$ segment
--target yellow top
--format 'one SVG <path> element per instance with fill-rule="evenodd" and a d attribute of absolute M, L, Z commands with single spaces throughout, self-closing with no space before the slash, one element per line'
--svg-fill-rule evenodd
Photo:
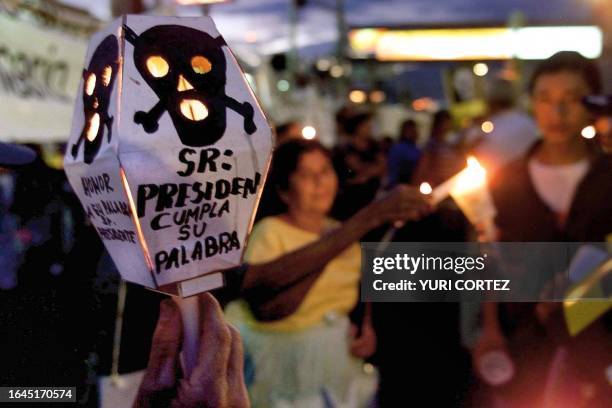
<path fill-rule="evenodd" d="M 249 322 L 253 328 L 272 331 L 293 331 L 307 328 L 320 322 L 327 313 L 334 311 L 340 314 L 348 314 L 355 305 L 358 299 L 358 287 L 360 276 L 361 255 L 359 245 L 355 243 L 333 259 L 325 268 L 308 292 L 297 310 L 289 316 L 283 319 L 271 322 L 259 322 L 252 318 Z M 303 230 L 284 221 L 278 217 L 267 217 L 258 222 L 253 229 L 249 239 L 245 255 L 245 261 L 254 264 L 262 263 L 270 261 L 313 242 L 320 238 L 319 234 Z M 327 224 L 331 227 L 336 226 L 337 222 L 330 219 Z"/>

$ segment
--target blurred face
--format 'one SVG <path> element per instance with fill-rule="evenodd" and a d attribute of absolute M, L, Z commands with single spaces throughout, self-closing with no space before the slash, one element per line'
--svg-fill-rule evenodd
<path fill-rule="evenodd" d="M 357 126 L 355 134 L 357 137 L 368 138 L 371 136 L 372 132 L 373 125 L 373 121 L 370 119 L 368 119 Z"/>
<path fill-rule="evenodd" d="M 314 150 L 301 155 L 296 169 L 291 175 L 289 179 L 289 190 L 281 194 L 281 197 L 288 206 L 291 211 L 320 216 L 326 216 L 330 211 L 336 195 L 338 183 L 337 176 L 330 160 L 322 151 Z"/>
<path fill-rule="evenodd" d="M 578 139 L 583 128 L 589 125 L 593 118 L 581 102 L 582 98 L 591 92 L 586 82 L 579 73 L 568 71 L 542 74 L 535 82 L 532 95 L 533 110 L 536 121 L 546 143 L 569 143 Z"/>

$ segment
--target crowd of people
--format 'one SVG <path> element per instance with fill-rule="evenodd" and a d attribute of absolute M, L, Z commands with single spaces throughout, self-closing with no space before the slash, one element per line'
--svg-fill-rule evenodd
<path fill-rule="evenodd" d="M 459 129 L 450 111 L 442 109 L 432 114 L 427 123 L 408 114 L 393 144 L 382 144 L 373 132 L 375 115 L 346 106 L 336 113 L 337 145 L 330 148 L 302 137 L 298 121 L 277 126 L 277 144 L 252 232 L 247 243 L 244 267 L 228 272 L 228 287 L 214 294 L 224 308 L 224 316 L 212 295 L 202 295 L 202 309 L 206 309 L 202 345 L 213 357 L 201 352 L 202 368 L 180 384 L 177 358 L 180 342 L 180 321 L 176 307 L 163 296 L 129 284 L 118 365 L 123 374 L 148 367 L 135 405 L 164 406 L 174 399 L 188 406 L 321 407 L 472 406 L 476 407 L 609 406 L 612 392 L 606 373 L 612 363 L 612 319 L 609 311 L 578 336 L 570 337 L 564 327 L 560 303 L 487 303 L 476 307 L 477 330 L 466 330 L 463 323 L 467 308 L 458 303 L 366 303 L 360 301 L 361 241 L 379 241 L 392 224 L 396 224 L 395 242 L 463 242 L 478 239 L 478 233 L 450 198 L 434 208 L 418 186 L 427 181 L 434 188 L 464 168 L 468 154 L 476 156 L 489 171 L 489 186 L 496 208 L 496 240 L 520 242 L 612 242 L 612 132 L 610 126 L 611 100 L 601 96 L 603 86 L 596 63 L 572 52 L 561 52 L 540 63 L 533 73 L 527 91 L 531 101 L 532 116 L 517 107 L 514 85 L 500 80 L 488 92 L 487 132 L 478 120 L 470 127 Z M 96 377 L 110 374 L 119 276 L 61 171 L 50 168 L 40 152 L 37 160 L 21 168 L 5 167 L 0 176 L 0 338 L 5 339 L 1 353 L 0 385 L 77 385 L 80 403 L 96 406 L 100 397 Z M 503 386 L 489 386 L 478 371 L 479 359 L 490 350 L 504 351 L 516 366 L 513 378 Z M 595 123 L 598 136 L 588 139 L 581 136 L 582 130 Z M 205 373 L 214 366 L 215 378 Z"/>

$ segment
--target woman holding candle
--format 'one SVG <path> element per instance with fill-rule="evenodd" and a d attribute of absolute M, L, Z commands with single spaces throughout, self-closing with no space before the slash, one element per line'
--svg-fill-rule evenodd
<path fill-rule="evenodd" d="M 534 242 L 579 241 L 601 242 L 612 230 L 612 160 L 600 154 L 597 148 L 581 136 L 581 131 L 594 119 L 582 103 L 582 97 L 601 90 L 600 75 L 595 63 L 574 52 L 560 52 L 542 63 L 534 72 L 529 88 L 536 121 L 543 139 L 534 145 L 525 156 L 503 167 L 495 176 L 490 186 L 497 211 L 496 223 L 500 241 Z M 477 368 L 484 355 L 493 350 L 501 350 L 511 358 L 516 368 L 515 374 L 509 383 L 497 389 L 497 396 L 522 406 L 539 406 L 543 402 L 550 365 L 557 346 L 576 346 L 578 351 L 571 355 L 566 371 L 582 364 L 585 359 L 592 362 L 587 371 L 574 371 L 576 382 L 583 381 L 592 389 L 586 394 L 564 392 L 562 400 L 568 406 L 597 406 L 606 390 L 603 362 L 609 362 L 612 357 L 610 347 L 610 333 L 596 324 L 591 328 L 599 333 L 595 339 L 589 337 L 589 330 L 569 341 L 560 316 L 560 303 L 513 303 L 499 304 L 489 303 L 484 305 L 482 332 L 473 350 L 473 362 Z M 580 344 L 589 344 L 587 350 Z M 561 330 L 550 330 L 551 326 Z"/>
<path fill-rule="evenodd" d="M 253 406 L 270 407 L 285 404 L 292 406 L 325 406 L 348 403 L 365 406 L 376 388 L 374 375 L 364 375 L 362 359 L 372 355 L 377 345 L 367 306 L 361 324 L 352 325 L 347 317 L 358 301 L 358 290 L 360 263 L 360 252 L 357 244 L 353 244 L 326 264 L 319 273 L 304 278 L 311 279 L 309 285 L 298 288 L 287 287 L 269 288 L 286 294 L 284 301 L 262 308 L 246 310 L 245 305 L 229 305 L 228 314 L 238 320 L 248 361 L 246 375 Z M 338 182 L 329 154 L 318 142 L 302 140 L 288 142 L 279 147 L 275 153 L 269 180 L 277 189 L 279 198 L 285 206 L 283 213 L 262 219 L 254 228 L 248 243 L 245 260 L 255 265 L 273 260 L 316 241 L 339 225 L 327 216 L 335 199 Z M 373 228 L 389 221 L 390 209 L 388 199 L 382 199 L 367 206 L 354 216 Z M 424 197 L 414 189 L 407 189 L 402 204 L 416 217 L 428 210 Z M 291 313 L 277 313 L 287 305 L 295 305 Z M 286 272 L 288 276 L 292 273 L 290 265 Z"/>

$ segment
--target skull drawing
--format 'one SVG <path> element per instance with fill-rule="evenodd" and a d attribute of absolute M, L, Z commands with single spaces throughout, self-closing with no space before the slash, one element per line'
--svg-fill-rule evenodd
<path fill-rule="evenodd" d="M 221 37 L 215 38 L 204 32 L 188 27 L 176 25 L 162 25 L 153 27 L 138 35 L 124 24 L 125 37 L 134 47 L 133 58 L 136 67 L 148 85 L 160 99 L 148 112 L 138 111 L 134 116 L 135 123 L 140 124 L 147 133 L 157 132 L 161 115 L 167 111 L 182 143 L 189 146 L 198 147 L 212 145 L 222 138 L 226 129 L 226 108 L 232 109 L 244 118 L 244 130 L 249 135 L 257 131 L 253 121 L 254 111 L 252 105 L 247 102 L 241 103 L 225 94 L 226 76 L 226 59 L 222 48 L 225 44 Z"/>
<path fill-rule="evenodd" d="M 113 35 L 109 35 L 102 40 L 92 55 L 88 68 L 83 71 L 83 92 L 82 96 L 84 115 L 84 126 L 78 139 L 71 149 L 71 156 L 76 159 L 81 144 L 84 144 L 84 163 L 91 164 L 99 151 L 103 141 L 104 128 L 107 127 L 107 140 L 111 142 L 113 118 L 108 113 L 112 89 L 117 75 L 119 55 L 119 47 L 117 37 Z"/>

